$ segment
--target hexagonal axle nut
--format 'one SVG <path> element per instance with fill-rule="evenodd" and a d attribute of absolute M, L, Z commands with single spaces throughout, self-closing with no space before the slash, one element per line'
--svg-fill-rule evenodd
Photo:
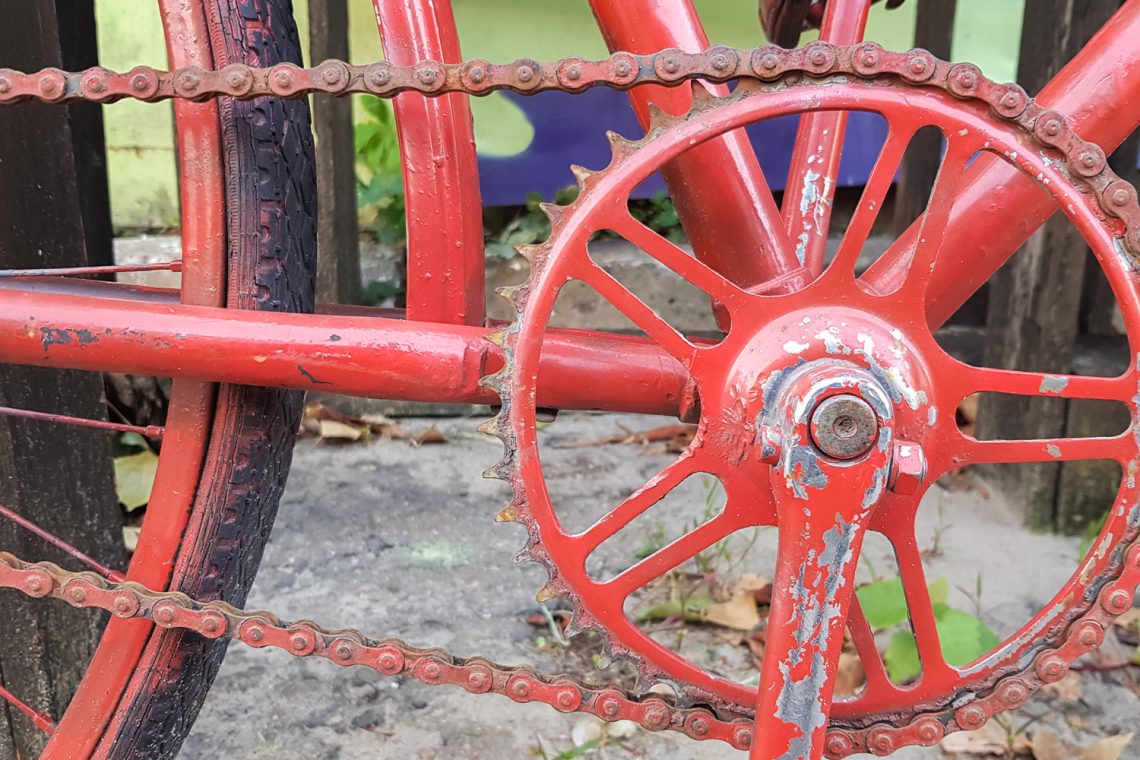
<path fill-rule="evenodd" d="M 896 493 L 904 495 L 912 495 L 917 493 L 926 477 L 927 461 L 920 445 L 906 441 L 896 441 L 894 445 L 888 487 Z"/>

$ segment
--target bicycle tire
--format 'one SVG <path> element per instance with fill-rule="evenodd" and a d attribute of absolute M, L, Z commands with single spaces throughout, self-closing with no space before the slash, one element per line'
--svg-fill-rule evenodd
<path fill-rule="evenodd" d="M 311 312 L 314 305 L 316 234 L 316 183 L 308 102 L 265 98 L 251 101 L 220 100 L 225 185 L 227 252 L 227 308 L 298 312 Z M 287 477 L 303 402 L 301 391 L 235 386 L 219 386 L 202 478 L 176 558 L 172 588 L 200 600 L 219 599 L 241 607 L 253 582 Z M 124 693 L 92 756 L 97 758 L 162 760 L 176 755 L 190 730 L 225 655 L 226 642 L 206 639 L 188 631 L 154 628 Z M 217 69 L 234 62 L 266 67 L 281 62 L 303 63 L 291 0 L 205 0 L 212 55 Z"/>

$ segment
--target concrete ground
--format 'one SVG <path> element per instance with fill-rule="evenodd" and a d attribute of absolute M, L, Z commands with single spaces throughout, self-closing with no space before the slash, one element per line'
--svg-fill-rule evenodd
<path fill-rule="evenodd" d="M 510 561 L 525 537 L 519 526 L 497 524 L 491 519 L 507 498 L 505 485 L 479 476 L 500 454 L 500 442 L 475 431 L 475 419 L 401 420 L 414 434 L 438 423 L 449 443 L 416 447 L 399 439 L 340 445 L 304 440 L 298 446 L 289 485 L 249 605 L 273 610 L 286 619 L 312 618 L 328 626 L 354 626 L 376 638 L 393 635 L 420 646 L 442 646 L 460 655 L 484 655 L 504 663 L 530 663 L 555 672 L 582 668 L 581 659 L 540 649 L 542 631 L 525 620 L 539 608 L 533 596 L 545 578 L 539 566 Z M 592 727 L 582 718 L 538 705 L 519 705 L 497 696 L 473 696 L 453 687 L 427 687 L 412 680 L 383 678 L 364 668 L 345 670 L 325 661 L 233 646 L 182 756 L 186 758 L 361 758 L 556 758 Z M 1015 509 L 979 483 L 969 481 L 932 489 L 919 512 L 918 542 L 929 550 L 928 577 L 951 580 L 950 606 L 979 613 L 1000 634 L 1008 633 L 1043 605 L 1077 565 L 1078 541 L 1021 530 Z M 557 447 L 621 434 L 621 426 L 640 431 L 666 422 L 643 417 L 565 413 L 541 433 L 547 477 L 555 503 L 569 521 L 589 521 L 669 463 L 670 455 L 639 445 Z M 1122 684 L 1128 671 L 1081 674 L 1079 695 L 1038 697 L 1013 719 L 1015 725 L 1037 718 L 1029 732 L 1043 728 L 1084 743 L 1137 728 L 1140 699 Z M 635 552 L 669 532 L 701 519 L 716 493 L 710 482 L 690 479 L 650 517 L 603 545 L 599 565 L 611 568 L 631 564 Z M 586 756 L 604 758 L 663 757 L 700 760 L 744 757 L 728 747 L 639 730 Z M 749 536 L 741 537 L 725 550 L 732 569 L 768 575 L 775 549 L 768 531 L 746 552 Z M 871 541 L 861 573 L 887 576 L 893 572 L 886 546 Z M 729 675 L 741 676 L 742 649 L 719 642 L 718 661 Z M 940 748 L 899 752 L 901 758 L 940 758 Z M 1140 758 L 1140 749 L 1130 746 L 1121 757 Z"/>

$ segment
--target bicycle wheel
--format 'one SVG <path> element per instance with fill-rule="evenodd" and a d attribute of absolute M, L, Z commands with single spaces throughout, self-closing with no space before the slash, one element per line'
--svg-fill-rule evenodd
<path fill-rule="evenodd" d="M 182 302 L 268 311 L 312 311 L 315 276 L 315 179 L 308 103 L 274 98 L 245 101 L 179 102 L 176 106 L 182 177 L 183 231 Z M 150 587 L 176 590 L 201 600 L 218 599 L 241 606 L 253 581 L 287 475 L 302 404 L 302 392 L 177 381 L 173 385 L 156 480 L 139 542 L 126 577 Z M 225 644 L 187 632 L 156 627 L 149 621 L 111 619 L 73 697 L 52 731 L 41 757 L 168 758 L 177 753 L 194 720 L 225 653 Z M 302 63 L 291 0 L 205 0 L 195 3 L 161 1 L 171 66 L 215 69 L 237 62 L 266 67 L 281 62 Z"/>

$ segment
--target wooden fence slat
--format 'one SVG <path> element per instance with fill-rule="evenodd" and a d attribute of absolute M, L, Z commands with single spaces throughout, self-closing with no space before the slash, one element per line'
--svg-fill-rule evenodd
<path fill-rule="evenodd" d="M 1078 334 L 1080 299 L 1088 249 L 1069 221 L 1059 214 L 1050 219 L 991 281 L 987 325 L 986 363 L 991 366 L 1063 373 L 1072 371 L 1073 347 Z M 1026 4 L 1018 65 L 1018 82 L 1032 94 L 1038 92 L 1118 8 L 1118 0 L 1037 0 Z M 1062 399 L 988 395 L 979 404 L 977 427 L 979 438 L 1045 438 L 1065 435 L 1068 406 Z M 1026 524 L 1041 530 L 1058 528 L 1057 497 L 1061 464 L 1049 462 L 990 469 L 1001 487 L 1024 501 Z"/>
<path fill-rule="evenodd" d="M 313 98 L 313 119 L 316 138 L 316 166 L 318 193 L 317 276 L 317 296 L 319 303 L 359 303 L 361 293 L 354 141 L 351 99 L 318 96 Z M 347 0 L 309 0 L 311 60 L 315 63 L 331 58 L 347 60 L 349 56 Z"/>
<path fill-rule="evenodd" d="M 121 515 L 115 498 L 109 439 L 105 433 L 0 417 L 0 501 L 111 567 L 124 567 Z M 79 184 L 67 109 L 55 105 L 28 103 L 0 109 L 0 267 L 84 265 L 86 261 Z M 6 593 L 0 600 L 0 677 L 5 687 L 41 711 L 58 718 L 85 669 L 106 616 Z M 0 365 L 0 404 L 81 416 L 102 416 L 102 378 L 94 374 Z M 27 70 L 62 65 L 57 18 L 54 3 L 0 0 L 0 65 Z M 45 736 L 3 703 L 0 707 L 0 757 L 37 757 Z M 75 562 L 6 520 L 0 520 L 0 547 L 31 559 L 46 559 L 74 569 Z"/>

